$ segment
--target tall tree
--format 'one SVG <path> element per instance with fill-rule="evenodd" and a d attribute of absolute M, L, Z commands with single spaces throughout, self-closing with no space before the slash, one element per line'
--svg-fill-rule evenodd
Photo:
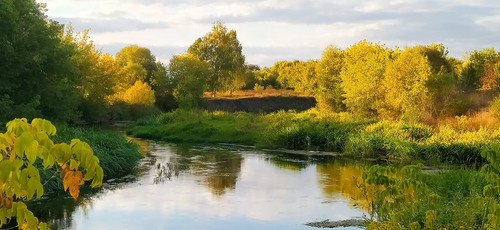
<path fill-rule="evenodd" d="M 244 70 L 245 57 L 242 53 L 242 47 L 240 43 L 237 39 L 236 31 L 227 29 L 221 22 L 217 22 L 212 27 L 212 31 L 208 33 L 203 37 L 198 39 L 189 47 L 188 52 L 199 57 L 200 60 L 207 61 L 210 66 L 210 70 L 211 74 L 207 80 L 207 83 L 212 93 L 212 96 L 215 97 L 216 93 L 226 85 L 231 84 L 236 74 Z"/>
<path fill-rule="evenodd" d="M 323 53 L 320 61 L 318 67 L 318 90 L 316 94 L 316 97 L 321 108 L 330 110 L 338 112 L 344 110 L 345 110 L 345 104 L 343 103 L 344 97 L 342 96 L 345 92 L 342 89 L 341 84 L 342 80 L 340 76 L 344 61 L 344 51 L 332 46 L 328 46 Z"/>
<path fill-rule="evenodd" d="M 384 102 L 388 107 L 388 111 L 382 112 L 381 115 L 388 115 L 396 119 L 402 119 L 410 121 L 418 121 L 421 117 L 427 97 L 427 91 L 426 84 L 431 74 L 431 67 L 426 57 L 416 49 L 406 48 L 398 57 L 395 61 L 389 64 L 385 73 L 385 77 L 382 82 L 382 83 L 385 94 Z"/>
<path fill-rule="evenodd" d="M 205 61 L 201 61 L 198 57 L 188 53 L 189 54 L 174 56 L 171 60 L 169 66 L 169 77 L 172 79 L 174 87 L 174 95 L 180 107 L 196 107 L 199 103 L 204 91 L 205 80 L 209 74 L 209 64 Z"/>
<path fill-rule="evenodd" d="M 78 92 L 75 88 L 78 82 L 77 68 L 72 58 L 76 51 L 75 44 L 61 39 L 62 26 L 55 22 L 49 21 L 45 15 L 45 6 L 32 0 L 1 0 L 0 5 L 0 96 L 0 104 L 8 104 L 12 105 L 14 112 L 6 116 L 25 116 L 30 117 L 43 115 L 54 120 L 65 121 L 76 119 L 78 115 L 76 107 L 78 103 Z M 0 120 L 9 119 L 13 117 L 5 117 L 3 112 L 0 116 Z"/>
<path fill-rule="evenodd" d="M 168 109 L 166 105 L 167 104 L 171 94 L 171 88 L 168 84 L 166 67 L 156 59 L 149 49 L 135 45 L 131 45 L 124 48 L 116 54 L 116 60 L 122 69 L 121 75 L 124 79 L 121 87 L 126 89 L 132 86 L 137 81 L 141 81 L 148 84 L 155 92 L 155 102 L 158 107 L 164 109 Z"/>
<path fill-rule="evenodd" d="M 345 93 L 344 95 L 345 99 L 344 101 L 348 109 L 356 115 L 364 117 L 368 117 L 376 115 L 377 108 L 382 96 L 380 85 L 383 78 L 386 66 L 389 59 L 389 51 L 380 45 L 371 43 L 366 41 L 362 41 L 346 49 L 344 63 L 341 74 L 340 74 L 342 81 L 341 85 Z"/>
<path fill-rule="evenodd" d="M 122 68 L 127 69 L 136 75 L 131 84 L 135 84 L 135 81 L 139 80 L 150 83 L 157 77 L 154 74 L 158 67 L 156 64 L 156 58 L 152 55 L 150 50 L 146 48 L 135 45 L 131 45 L 123 48 L 116 54 L 116 60 Z"/>
<path fill-rule="evenodd" d="M 107 97 L 113 94 L 114 79 L 116 76 L 110 75 L 111 71 L 107 69 L 110 67 L 102 63 L 104 57 L 101 52 L 97 50 L 89 36 L 89 30 L 85 30 L 79 33 L 73 34 L 73 30 L 71 24 L 66 27 L 65 40 L 73 40 L 77 47 L 76 54 L 72 57 L 78 68 L 79 81 L 77 87 L 79 90 L 81 101 L 79 106 L 79 110 L 82 114 L 82 119 L 92 123 L 101 122 L 107 119 L 107 113 L 106 109 L 108 104 Z"/>

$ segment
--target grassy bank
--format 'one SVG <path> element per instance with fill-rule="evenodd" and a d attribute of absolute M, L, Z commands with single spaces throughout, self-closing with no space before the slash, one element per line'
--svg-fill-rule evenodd
<path fill-rule="evenodd" d="M 62 142 L 69 143 L 73 139 L 79 139 L 88 143 L 89 144 L 100 161 L 100 165 L 103 169 L 104 173 L 104 180 L 121 177 L 133 172 L 138 162 L 142 157 L 138 150 L 138 146 L 135 144 L 127 141 L 123 135 L 116 133 L 100 130 L 93 128 L 71 127 L 64 125 L 56 125 L 57 129 L 57 134 L 53 139 L 56 144 Z M 58 173 L 51 169 L 44 170 L 40 166 L 39 169 L 42 179 L 42 183 L 46 181 L 44 188 L 44 194 L 51 196 L 63 193 L 63 185 Z"/>
<path fill-rule="evenodd" d="M 357 120 L 347 113 L 335 113 L 327 114 L 312 110 L 300 113 L 283 111 L 266 114 L 260 114 L 196 111 L 177 110 L 173 112 L 140 120 L 127 132 L 133 136 L 175 142 L 206 143 L 234 143 L 252 145 L 263 148 L 284 148 L 302 150 L 334 151 L 353 156 L 390 158 L 407 162 L 416 160 L 436 163 L 443 162 L 455 164 L 480 164 L 485 163 L 480 151 L 493 143 L 500 142 L 500 130 L 484 128 L 473 130 L 460 126 L 443 125 L 436 127 L 432 127 L 421 124 L 409 124 L 401 122 L 397 122 L 366 120 Z"/>

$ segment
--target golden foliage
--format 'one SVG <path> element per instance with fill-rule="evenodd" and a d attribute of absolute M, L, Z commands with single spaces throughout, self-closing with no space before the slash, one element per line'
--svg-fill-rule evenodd
<path fill-rule="evenodd" d="M 36 198 L 40 198 L 43 194 L 43 190 L 38 169 L 32 165 L 39 158 L 45 168 L 59 166 L 62 170 L 61 175 L 65 189 L 70 189 L 70 193 L 76 201 L 79 194 L 79 187 L 85 181 L 92 180 L 92 187 L 102 186 L 103 170 L 99 165 L 99 161 L 88 144 L 77 139 L 73 139 L 69 145 L 65 143 L 56 144 L 48 137 L 56 134 L 56 129 L 51 122 L 41 119 L 34 119 L 29 124 L 26 118 L 12 120 L 7 123 L 7 131 L 0 134 L 0 151 L 1 155 L 0 162 L 0 226 L 7 224 L 9 219 L 16 217 L 19 229 L 47 229 L 46 224 L 40 223 L 26 207 L 22 201 L 33 199 L 36 193 Z"/>
<path fill-rule="evenodd" d="M 76 201 L 79 195 L 79 187 L 84 184 L 83 175 L 82 177 L 82 172 L 77 170 L 71 170 L 67 167 L 65 167 L 63 171 L 61 173 L 61 178 L 63 178 L 63 182 L 64 190 L 67 191 L 69 187 L 69 191 L 71 195 L 75 200 Z"/>
<path fill-rule="evenodd" d="M 384 101 L 389 110 L 397 116 L 394 119 L 404 118 L 403 119 L 414 121 L 418 121 L 423 111 L 423 106 L 427 97 L 427 92 L 426 83 L 430 76 L 431 72 L 431 68 L 427 58 L 416 49 L 407 48 L 401 53 L 395 61 L 389 64 L 385 72 L 385 77 L 382 82 L 385 95 Z"/>
<path fill-rule="evenodd" d="M 119 94 L 115 96 L 115 100 L 121 100 L 129 104 L 136 105 L 134 104 L 147 105 L 153 105 L 155 102 L 155 97 L 154 92 L 148 84 L 141 81 L 136 81 L 134 85 L 128 89 L 122 94 Z"/>
<path fill-rule="evenodd" d="M 386 65 L 389 60 L 389 53 L 387 49 L 378 44 L 374 44 L 366 41 L 362 41 L 346 49 L 343 68 L 340 76 L 342 80 L 341 86 L 346 94 L 342 95 L 346 98 L 344 101 L 348 109 L 348 110 L 361 117 L 369 117 L 374 115 L 378 107 L 378 104 L 382 96 L 380 85 L 385 71 Z"/>

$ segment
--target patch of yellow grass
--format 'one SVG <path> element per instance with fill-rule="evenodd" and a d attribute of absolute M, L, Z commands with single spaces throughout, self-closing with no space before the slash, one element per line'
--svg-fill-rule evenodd
<path fill-rule="evenodd" d="M 488 110 L 483 110 L 476 113 L 472 114 L 468 116 L 462 116 L 450 117 L 442 118 L 438 120 L 438 126 L 443 126 L 445 125 L 461 131 L 476 131 L 482 128 L 493 129 L 498 129 L 500 126 L 499 120 L 493 116 L 493 114 Z"/>

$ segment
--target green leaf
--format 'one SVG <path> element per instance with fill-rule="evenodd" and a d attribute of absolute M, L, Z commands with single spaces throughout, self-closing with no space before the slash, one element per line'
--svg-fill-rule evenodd
<path fill-rule="evenodd" d="M 37 188 L 38 188 L 37 181 L 39 184 L 39 179 L 38 181 L 34 178 L 30 178 L 28 181 L 27 196 L 27 200 L 31 200 L 33 197 L 35 193 Z"/>
<path fill-rule="evenodd" d="M 92 182 L 91 186 L 93 187 L 97 187 L 102 186 L 103 175 L 103 171 L 101 167 L 97 167 L 96 170 L 96 174 Z"/>
<path fill-rule="evenodd" d="M 70 169 L 73 170 L 77 170 L 79 166 L 80 163 L 79 163 L 73 159 L 70 159 Z"/>
<path fill-rule="evenodd" d="M 25 152 L 26 156 L 31 164 L 32 164 L 36 161 L 37 157 L 38 154 L 40 153 L 38 141 L 34 140 L 25 148 Z"/>
<path fill-rule="evenodd" d="M 69 161 L 71 157 L 71 150 L 69 145 L 64 143 L 59 143 L 61 144 L 55 144 L 51 149 L 49 152 L 54 155 L 55 158 L 58 164 L 63 164 Z"/>
<path fill-rule="evenodd" d="M 15 151 L 17 156 L 21 158 L 24 156 L 24 153 L 26 149 L 27 148 L 34 142 L 34 138 L 28 133 L 23 133 L 22 135 L 17 138 L 16 139 L 14 145 L 14 151 Z"/>
<path fill-rule="evenodd" d="M 46 158 L 43 161 L 43 165 L 45 169 L 46 169 L 53 166 L 55 162 L 55 159 L 53 155 L 52 154 L 48 154 Z"/>

